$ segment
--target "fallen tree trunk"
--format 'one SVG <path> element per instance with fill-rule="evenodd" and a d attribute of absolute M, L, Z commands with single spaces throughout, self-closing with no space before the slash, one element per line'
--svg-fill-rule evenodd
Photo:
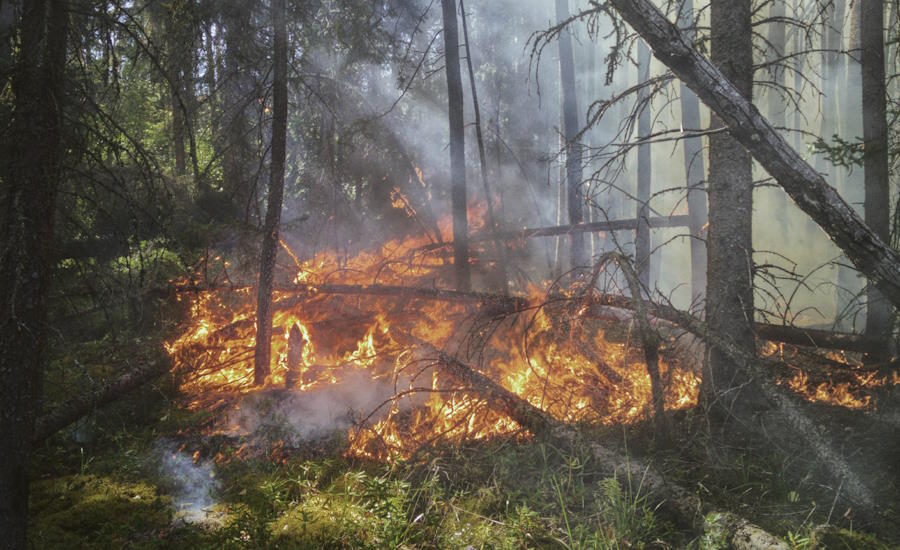
<path fill-rule="evenodd" d="M 487 234 L 482 233 L 469 236 L 469 243 L 486 242 L 496 240 L 507 241 L 539 237 L 551 237 L 587 233 L 614 231 L 636 230 L 640 221 L 636 218 L 629 219 L 600 221 L 595 222 L 532 228 L 526 228 L 519 230 L 510 230 Z M 690 219 L 688 215 L 674 215 L 666 217 L 652 217 L 647 221 L 650 228 L 688 227 Z M 442 247 L 452 246 L 452 242 L 435 243 L 424 246 L 417 250 L 425 251 L 438 249 Z"/>
<path fill-rule="evenodd" d="M 882 349 L 886 344 L 882 339 L 859 334 L 756 322 L 754 326 L 756 334 L 761 339 L 770 341 L 810 347 L 864 353 Z M 634 305 L 631 299 L 624 296 L 612 294 L 593 295 L 590 300 L 593 305 L 632 310 Z M 665 312 L 660 315 L 655 315 L 660 307 L 649 301 L 646 306 L 650 315 L 670 322 Z M 603 317 L 602 312 L 595 310 L 590 315 Z"/>
<path fill-rule="evenodd" d="M 577 224 L 534 228 L 527 228 L 520 230 L 499 232 L 495 238 L 506 240 L 522 239 L 526 238 L 558 236 L 582 233 L 627 230 L 636 230 L 639 224 L 639 219 L 631 219 L 603 221 Z M 668 217 L 652 217 L 647 221 L 650 228 L 688 227 L 690 217 L 682 214 Z M 494 239 L 493 235 L 475 235 L 470 238 L 470 242 L 478 242 Z"/>
<path fill-rule="evenodd" d="M 275 308 L 286 309 L 303 302 L 313 296 L 322 294 L 345 295 L 362 295 L 420 299 L 451 302 L 476 302 L 506 310 L 514 310 L 523 309 L 529 306 L 527 299 L 516 297 L 472 291 L 460 291 L 446 289 L 373 284 L 369 285 L 325 284 L 320 285 L 308 284 L 296 284 L 292 285 L 277 285 L 275 291 L 283 293 L 292 293 L 292 297 L 280 300 L 274 304 Z M 183 285 L 175 287 L 175 292 L 189 292 L 223 290 L 238 291 L 255 288 L 247 286 L 220 286 Z"/>
<path fill-rule="evenodd" d="M 770 374 L 760 364 L 778 366 L 777 362 L 748 355 L 730 341 L 709 330 L 705 323 L 688 313 L 669 306 L 655 304 L 652 308 L 652 315 L 670 322 L 691 333 L 710 345 L 716 346 L 749 371 L 762 388 L 765 395 L 780 410 L 782 419 L 787 422 L 790 430 L 794 436 L 806 442 L 820 461 L 834 478 L 841 481 L 848 497 L 868 514 L 874 514 L 875 506 L 871 493 L 848 463 L 820 433 L 817 427 L 801 409 L 794 398 L 772 383 Z M 591 305 L 603 305 L 635 310 L 636 306 L 631 299 L 619 296 L 609 299 L 605 296 L 583 298 Z M 585 304 L 573 303 L 574 307 L 582 310 Z"/>
<path fill-rule="evenodd" d="M 698 52 L 684 34 L 659 11 L 650 0 L 608 0 L 627 23 L 631 25 L 652 48 L 656 56 L 710 108 L 728 128 L 730 134 L 746 148 L 771 176 L 775 178 L 797 205 L 819 225 L 862 273 L 882 291 L 895 307 L 900 307 L 900 254 L 879 238 L 813 167 L 807 164 L 755 107 L 704 55 Z M 598 11 L 607 9 L 597 0 L 591 0 Z"/>
<path fill-rule="evenodd" d="M 698 532 L 712 527 L 725 533 L 733 548 L 749 550 L 754 549 L 787 550 L 788 546 L 776 537 L 746 520 L 728 512 L 718 512 L 705 507 L 697 495 L 680 486 L 668 482 L 658 473 L 634 458 L 594 443 L 590 445 L 591 455 L 611 474 L 623 479 L 640 479 L 645 493 L 682 524 Z M 392 335 L 415 344 L 421 349 L 434 356 L 444 371 L 460 381 L 467 384 L 490 400 L 491 404 L 514 420 L 521 426 L 536 435 L 548 435 L 557 443 L 569 449 L 581 440 L 577 432 L 561 423 L 526 400 L 511 392 L 458 359 L 449 355 L 427 342 L 409 334 L 392 331 Z M 703 514 L 715 515 L 719 520 L 714 525 L 707 525 Z"/>
<path fill-rule="evenodd" d="M 841 350 L 855 352 L 865 353 L 884 349 L 887 343 L 883 339 L 865 335 L 772 324 L 755 323 L 755 332 L 758 337 L 766 340 L 810 347 Z"/>
<path fill-rule="evenodd" d="M 86 416 L 95 410 L 120 398 L 129 392 L 157 378 L 170 371 L 171 365 L 167 360 L 158 359 L 149 362 L 142 366 L 132 370 L 118 378 L 107 382 L 84 394 L 70 399 L 51 412 L 37 419 L 32 443 L 38 445 L 53 434 Z"/>

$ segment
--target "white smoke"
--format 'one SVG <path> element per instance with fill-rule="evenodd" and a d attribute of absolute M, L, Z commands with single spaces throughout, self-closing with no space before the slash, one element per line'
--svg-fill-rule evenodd
<path fill-rule="evenodd" d="M 340 381 L 302 391 L 275 390 L 258 392 L 247 396 L 239 406 L 229 414 L 225 421 L 224 431 L 232 435 L 254 438 L 281 439 L 293 446 L 305 441 L 324 438 L 336 432 L 346 431 L 361 419 L 376 411 L 370 421 L 374 421 L 387 414 L 389 407 L 383 406 L 395 393 L 394 384 L 386 380 L 374 379 L 370 372 L 360 371 L 343 376 Z"/>
<path fill-rule="evenodd" d="M 173 442 L 163 439 L 157 443 L 154 454 L 160 458 L 159 468 L 164 480 L 171 484 L 172 495 L 176 518 L 188 523 L 203 523 L 209 521 L 212 510 L 217 502 L 214 496 L 219 488 L 219 481 L 215 478 L 214 464 L 208 460 L 199 461 L 178 449 Z"/>

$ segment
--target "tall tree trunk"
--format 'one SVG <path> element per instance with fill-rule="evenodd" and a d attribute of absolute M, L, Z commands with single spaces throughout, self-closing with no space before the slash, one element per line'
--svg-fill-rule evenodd
<path fill-rule="evenodd" d="M 496 234 L 499 230 L 499 225 L 493 206 L 493 197 L 488 179 L 487 165 L 481 118 L 481 112 L 478 97 L 473 66 L 464 0 L 460 0 L 460 10 L 464 36 L 467 66 L 473 105 L 477 146 L 479 155 L 481 179 L 485 194 L 489 226 L 492 233 Z M 501 280 L 500 287 L 503 293 L 508 293 L 509 288 L 504 245 L 499 240 L 494 242 L 495 252 L 498 265 L 497 273 Z"/>
<path fill-rule="evenodd" d="M 707 253 L 705 237 L 705 229 L 708 219 L 705 167 L 702 139 L 697 136 L 683 140 L 683 147 L 687 194 L 687 201 L 690 220 L 691 287 L 692 301 L 698 301 L 704 298 L 706 291 L 706 279 Z M 698 98 L 685 84 L 681 83 L 680 101 L 682 114 L 682 128 L 689 130 L 701 130 L 700 106 Z M 693 0 L 685 0 L 680 13 L 679 24 L 691 41 L 694 36 L 694 15 Z"/>
<path fill-rule="evenodd" d="M 778 133 L 731 81 L 689 42 L 677 28 L 648 0 L 609 0 L 610 5 L 648 42 L 658 58 L 679 78 L 690 86 L 698 96 L 727 126 L 729 133 L 742 144 L 791 197 L 797 205 L 821 227 L 862 273 L 876 283 L 879 289 L 895 307 L 900 306 L 900 254 L 878 237 L 840 196 Z"/>
<path fill-rule="evenodd" d="M 185 38 L 181 30 L 185 14 L 180 12 L 178 3 L 173 2 L 167 7 L 166 22 L 166 41 L 168 57 L 168 80 L 170 91 L 172 119 L 172 125 L 173 147 L 175 163 L 175 173 L 182 177 L 186 172 L 185 131 L 184 93 L 185 89 L 183 75 L 185 64 Z"/>
<path fill-rule="evenodd" d="M 882 0 L 867 0 L 861 3 L 860 28 L 862 79 L 862 98 L 865 194 L 864 207 L 865 223 L 883 240 L 888 243 L 890 235 L 890 204 L 888 138 L 885 71 L 884 6 Z M 867 290 L 866 334 L 871 335 L 882 335 L 887 333 L 890 327 L 891 307 L 878 290 L 871 286 Z"/>
<path fill-rule="evenodd" d="M 0 442 L 0 548 L 25 548 L 29 491 L 28 468 L 36 417 L 40 409 L 47 334 L 47 297 L 49 289 L 56 199 L 61 169 L 61 130 L 62 110 L 65 103 L 65 75 L 66 41 L 69 13 L 65 0 L 32 0 L 23 4 L 18 37 L 17 59 L 12 78 L 14 105 L 11 133 L 3 149 L 11 153 L 4 163 L 5 174 L 0 209 L 0 315 Z"/>
<path fill-rule="evenodd" d="M 465 155 L 463 95 L 460 65 L 458 30 L 455 0 L 441 0 L 444 29 L 445 53 L 445 63 L 448 93 L 448 108 L 450 143 L 451 196 L 453 225 L 455 281 L 457 290 L 468 290 L 471 286 L 471 278 L 469 265 L 467 215 L 467 201 Z"/>
<path fill-rule="evenodd" d="M 854 1 L 851 6 L 847 48 L 856 52 L 851 55 L 834 53 L 822 60 L 827 64 L 823 72 L 829 72 L 831 79 L 823 83 L 823 89 L 829 98 L 823 111 L 824 116 L 836 118 L 830 128 L 822 130 L 821 137 L 829 142 L 836 133 L 845 139 L 854 140 L 862 134 L 861 117 L 857 118 L 862 99 L 860 82 L 862 73 L 859 61 L 859 1 Z M 857 271 L 848 265 L 845 256 L 837 264 L 836 303 L 837 327 L 843 330 L 852 330 L 856 324 L 855 314 L 860 308 L 859 297 L 862 290 L 862 282 Z M 858 171 L 847 171 L 843 167 L 833 166 L 829 171 L 842 176 L 831 181 L 846 200 L 858 213 L 862 212 L 864 182 Z M 829 40 L 824 45 L 829 50 L 844 50 L 843 31 L 845 25 L 846 11 L 843 3 L 836 3 L 834 17 L 836 27 L 825 33 Z"/>
<path fill-rule="evenodd" d="M 635 256 L 637 272 L 641 285 L 649 290 L 650 280 L 650 266 L 651 240 L 649 223 L 652 169 L 651 147 L 647 142 L 638 146 L 637 187 L 637 205 L 636 216 L 638 224 L 635 236 Z M 649 135 L 651 123 L 650 119 L 649 90 L 645 87 L 638 93 L 638 102 L 640 106 L 640 111 L 638 115 L 638 140 L 646 139 Z M 638 81 L 645 83 L 650 79 L 650 51 L 645 41 L 640 40 L 638 46 Z"/>
<path fill-rule="evenodd" d="M 786 30 L 786 0 L 772 0 L 769 15 L 770 20 L 769 25 L 768 44 L 766 49 L 767 61 L 776 64 L 769 66 L 770 86 L 767 92 L 767 114 L 772 124 L 778 129 L 786 128 L 786 112 L 788 103 L 785 99 L 786 72 L 785 67 L 787 61 L 777 61 L 784 58 L 787 53 Z M 787 198 L 782 189 L 772 187 L 774 218 L 786 226 L 787 216 Z M 799 89 L 794 91 L 799 94 Z"/>
<path fill-rule="evenodd" d="M 709 217 L 706 315 L 710 326 L 715 328 L 720 336 L 733 342 L 749 355 L 755 354 L 753 293 L 752 226 L 752 159 L 747 150 L 728 133 L 717 133 L 709 137 Z M 711 34 L 710 50 L 711 60 L 748 100 L 752 97 L 753 75 L 751 12 L 751 0 L 712 0 L 710 16 Z M 743 410 L 745 395 L 738 402 L 739 391 L 734 391 L 748 380 L 747 373 L 738 371 L 736 365 L 723 350 L 711 346 L 708 369 L 703 381 L 708 399 L 730 410 L 736 405 Z M 722 122 L 715 116 L 711 126 L 721 128 Z"/>
<path fill-rule="evenodd" d="M 806 56 L 800 54 L 805 50 L 802 38 L 802 34 L 799 28 L 794 28 L 793 32 L 792 45 L 794 82 L 793 83 L 793 89 L 795 93 L 800 94 L 803 87 L 803 66 Z M 792 11 L 793 18 L 798 21 L 802 21 L 804 9 L 804 0 L 793 0 Z M 794 106 L 793 129 L 798 130 L 804 127 L 804 115 L 798 105 Z M 793 146 L 796 151 L 802 151 L 803 138 L 801 132 L 795 131 L 793 134 Z"/>
<path fill-rule="evenodd" d="M 270 175 L 267 208 L 265 217 L 258 290 L 257 319 L 257 334 L 254 361 L 254 383 L 258 385 L 263 384 L 270 371 L 272 324 L 272 295 L 275 262 L 279 241 L 279 226 L 283 199 L 285 171 L 287 112 L 287 40 L 285 0 L 272 0 L 271 8 L 274 36 L 273 112 Z"/>
<path fill-rule="evenodd" d="M 215 53 L 214 40 L 212 30 L 213 23 L 210 20 L 204 27 L 204 43 L 205 65 L 204 80 L 207 88 L 206 99 L 208 106 L 207 116 L 210 122 L 210 130 L 214 144 L 219 133 L 219 114 L 217 106 L 218 101 L 217 92 L 217 61 Z M 211 189 L 209 183 L 208 178 L 202 177 L 197 179 L 196 183 L 200 192 L 201 196 L 210 194 Z"/>
<path fill-rule="evenodd" d="M 252 193 L 249 170 L 251 153 L 248 141 L 249 122 L 247 116 L 247 106 L 252 89 L 252 84 L 248 79 L 243 57 L 240 52 L 251 35 L 250 12 L 249 5 L 240 0 L 229 0 L 223 9 L 225 51 L 224 58 L 225 74 L 219 77 L 222 84 L 222 106 L 224 124 L 223 177 L 223 187 L 234 202 L 235 214 L 243 213 L 244 222 L 249 222 L 249 203 Z M 237 217 L 225 215 L 227 219 Z"/>
<path fill-rule="evenodd" d="M 569 224 L 577 224 L 583 222 L 582 163 L 582 147 L 576 140 L 580 128 L 578 120 L 578 111 L 574 65 L 574 57 L 570 32 L 567 28 L 559 34 L 559 51 L 560 77 L 562 90 L 563 130 L 566 143 L 566 177 L 567 201 Z M 570 258 L 572 269 L 586 265 L 584 239 L 583 233 L 571 234 L 570 249 Z M 562 22 L 569 17 L 568 0 L 555 0 L 557 22 Z"/>

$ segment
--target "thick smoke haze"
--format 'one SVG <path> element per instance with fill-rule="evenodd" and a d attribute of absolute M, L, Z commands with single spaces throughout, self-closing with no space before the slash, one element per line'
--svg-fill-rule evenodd
<path fill-rule="evenodd" d="M 503 1 L 465 4 L 487 156 L 489 180 L 504 229 L 567 224 L 565 197 L 559 193 L 565 157 L 561 135 L 558 41 L 543 41 L 540 34 L 556 23 L 551 1 Z M 425 190 L 410 199 L 424 217 L 440 218 L 450 213 L 448 146 L 440 12 L 419 5 L 410 13 L 423 18 L 410 29 L 400 65 L 354 64 L 353 71 L 341 72 L 350 63 L 330 51 L 305 52 L 311 63 L 332 76 L 344 93 L 362 98 L 360 110 L 330 113 L 338 126 L 371 128 L 376 146 L 400 147 L 405 153 L 399 164 L 411 163 L 420 171 Z M 865 284 L 830 241 L 757 166 L 753 175 L 760 185 L 754 196 L 754 240 L 758 307 L 766 316 L 802 325 L 831 326 L 837 321 L 845 330 L 864 328 L 864 308 L 857 297 Z M 625 94 L 638 81 L 637 38 L 630 37 L 609 68 L 616 37 L 607 17 L 573 21 L 564 31 L 573 35 L 579 121 L 585 127 L 580 141 L 585 150 L 586 222 L 634 218 L 637 213 L 637 130 L 626 121 L 640 107 L 637 93 Z M 812 31 L 790 27 L 785 46 L 792 58 L 776 68 L 763 65 L 769 54 L 757 52 L 755 100 L 765 115 L 785 119 L 784 135 L 860 210 L 862 193 L 861 166 L 835 166 L 813 148 L 815 136 L 834 134 L 853 142 L 861 133 L 859 66 L 850 55 L 841 55 L 838 69 L 823 70 L 824 56 L 816 52 L 794 56 L 794 50 L 811 50 L 823 26 L 814 12 L 800 14 Z M 647 108 L 651 114 L 651 135 L 659 136 L 651 147 L 651 217 L 687 214 L 681 113 L 677 79 L 656 87 Z M 690 236 L 687 228 L 652 229 L 651 286 L 678 307 L 691 307 Z M 390 236 L 390 226 L 331 214 L 334 231 L 310 244 L 309 222 L 285 233 L 291 243 L 311 251 L 324 246 L 345 246 L 348 241 L 378 241 Z M 521 263 L 535 281 L 560 275 L 551 265 L 556 257 L 566 261 L 565 238 L 530 239 L 524 253 L 508 261 Z M 469 82 L 463 65 L 469 201 L 483 202 Z M 587 253 L 596 255 L 615 246 L 634 254 L 634 231 L 618 231 L 615 235 L 591 234 L 586 239 Z M 405 190 L 421 186 L 413 176 L 398 176 L 396 171 L 383 184 Z M 298 196 L 286 206 L 288 220 L 315 209 Z M 801 88 L 789 97 L 771 85 L 777 71 L 790 86 L 799 81 Z M 651 80 L 667 75 L 667 69 L 653 57 L 649 72 Z M 850 50 L 852 35 L 849 18 L 840 30 L 844 49 Z M 369 227 L 355 232 L 340 226 L 348 220 Z M 571 14 L 588 8 L 587 2 L 569 2 Z M 708 27 L 708 10 L 702 10 L 697 23 L 701 29 Z M 604 116 L 588 127 L 589 117 L 605 105 Z M 709 126 L 709 111 L 701 105 L 701 129 Z M 302 150 L 293 151 L 294 162 L 302 162 Z M 337 178 L 322 168 L 317 177 Z M 824 107 L 835 103 L 843 107 L 836 112 Z M 760 33 L 769 32 L 770 23 L 760 26 Z"/>

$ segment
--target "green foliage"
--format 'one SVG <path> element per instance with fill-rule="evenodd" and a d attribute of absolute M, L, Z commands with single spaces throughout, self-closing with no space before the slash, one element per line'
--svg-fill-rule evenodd
<path fill-rule="evenodd" d="M 810 146 L 813 153 L 825 155 L 828 160 L 836 166 L 850 168 L 862 166 L 865 152 L 861 138 L 859 138 L 855 141 L 849 141 L 842 138 L 838 134 L 833 134 L 831 143 L 820 137 Z"/>
<path fill-rule="evenodd" d="M 35 482 L 32 487 L 30 534 L 33 548 L 107 548 L 138 544 L 144 547 L 164 547 L 153 540 L 159 531 L 167 529 L 171 520 L 171 501 L 167 496 L 158 494 L 154 486 L 144 482 L 127 482 L 110 477 L 89 475 L 76 475 Z"/>

